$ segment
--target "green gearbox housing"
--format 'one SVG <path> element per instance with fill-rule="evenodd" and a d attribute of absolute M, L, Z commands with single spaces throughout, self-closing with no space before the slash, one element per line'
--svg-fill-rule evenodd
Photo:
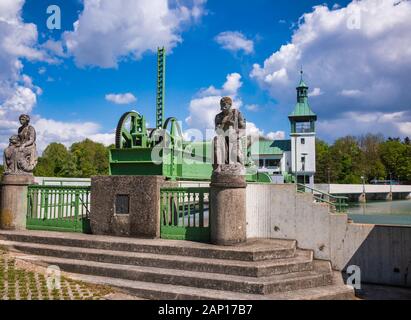
<path fill-rule="evenodd" d="M 211 141 L 192 142 L 184 141 L 181 128 L 176 118 L 172 117 L 164 120 L 165 62 L 165 48 L 160 48 L 158 53 L 157 97 L 156 116 L 156 128 L 150 129 L 146 128 L 146 121 L 144 116 L 135 111 L 126 112 L 120 119 L 117 126 L 115 140 L 115 149 L 110 149 L 109 162 L 109 175 L 149 175 L 162 176 L 174 180 L 210 181 L 212 173 L 213 152 Z M 268 183 L 272 181 L 266 173 L 258 173 L 256 165 L 248 158 L 246 165 L 246 178 L 248 182 L 259 182 Z M 247 155 L 246 146 L 244 150 Z"/>

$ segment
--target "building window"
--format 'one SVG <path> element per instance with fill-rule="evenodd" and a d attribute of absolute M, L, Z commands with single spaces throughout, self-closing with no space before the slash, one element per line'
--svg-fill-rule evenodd
<path fill-rule="evenodd" d="M 305 144 L 305 138 L 301 138 L 301 144 Z"/>
<path fill-rule="evenodd" d="M 259 167 L 264 167 L 264 159 L 259 159 Z"/>
<path fill-rule="evenodd" d="M 269 167 L 279 167 L 280 165 L 280 160 L 278 159 L 267 159 L 266 162 L 266 166 Z"/>
<path fill-rule="evenodd" d="M 312 132 L 311 127 L 311 123 L 309 122 L 297 122 L 296 125 L 296 132 L 299 133 L 305 133 Z"/>

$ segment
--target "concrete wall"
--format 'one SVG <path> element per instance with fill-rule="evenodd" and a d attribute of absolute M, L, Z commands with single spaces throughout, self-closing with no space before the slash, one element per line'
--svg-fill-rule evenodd
<path fill-rule="evenodd" d="M 411 286 L 408 278 L 408 271 L 411 267 L 411 227 L 388 227 L 363 224 L 350 223 L 346 214 L 331 214 L 328 205 L 315 203 L 311 194 L 300 194 L 296 192 L 294 185 L 272 185 L 250 184 L 247 187 L 247 238 L 265 238 L 296 239 L 300 248 L 313 250 L 316 258 L 331 261 L 333 268 L 337 270 L 344 270 L 348 266 L 354 264 L 361 268 L 363 282 L 397 285 Z"/>

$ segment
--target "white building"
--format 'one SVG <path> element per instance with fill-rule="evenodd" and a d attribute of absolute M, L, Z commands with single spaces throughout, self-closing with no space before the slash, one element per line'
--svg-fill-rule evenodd
<path fill-rule="evenodd" d="M 252 158 L 259 168 L 259 172 L 263 172 L 267 173 L 271 176 L 274 183 L 294 182 L 297 175 L 297 182 L 307 184 L 313 187 L 316 168 L 315 139 L 316 139 L 315 126 L 317 116 L 311 109 L 308 102 L 308 87 L 301 78 L 300 84 L 297 88 L 297 102 L 292 113 L 289 116 L 291 127 L 290 135 L 291 139 L 287 140 L 270 140 L 260 139 L 259 142 L 252 145 L 250 150 Z"/>

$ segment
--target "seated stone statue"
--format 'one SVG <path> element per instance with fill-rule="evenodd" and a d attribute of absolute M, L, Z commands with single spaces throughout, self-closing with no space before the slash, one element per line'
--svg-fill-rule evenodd
<path fill-rule="evenodd" d="M 5 167 L 5 173 L 8 174 L 15 172 L 17 172 L 17 154 L 20 143 L 19 137 L 16 135 L 14 135 L 10 137 L 9 141 L 9 145 L 4 151 L 4 159 L 3 163 Z"/>
<path fill-rule="evenodd" d="M 37 163 L 36 142 L 36 132 L 34 128 L 29 125 L 30 119 L 29 115 L 21 115 L 19 119 L 21 126 L 18 130 L 18 135 L 13 135 L 10 139 L 10 144 L 4 151 L 4 158 L 5 174 L 32 174 L 32 173 Z"/>
<path fill-rule="evenodd" d="M 243 151 L 242 138 L 245 138 L 246 122 L 240 111 L 232 108 L 232 99 L 229 97 L 225 97 L 220 100 L 221 113 L 217 114 L 215 118 L 215 124 L 216 136 L 214 139 L 214 161 L 213 165 L 214 173 L 218 173 L 222 171 L 231 172 L 234 174 L 243 174 L 245 158 Z"/>

